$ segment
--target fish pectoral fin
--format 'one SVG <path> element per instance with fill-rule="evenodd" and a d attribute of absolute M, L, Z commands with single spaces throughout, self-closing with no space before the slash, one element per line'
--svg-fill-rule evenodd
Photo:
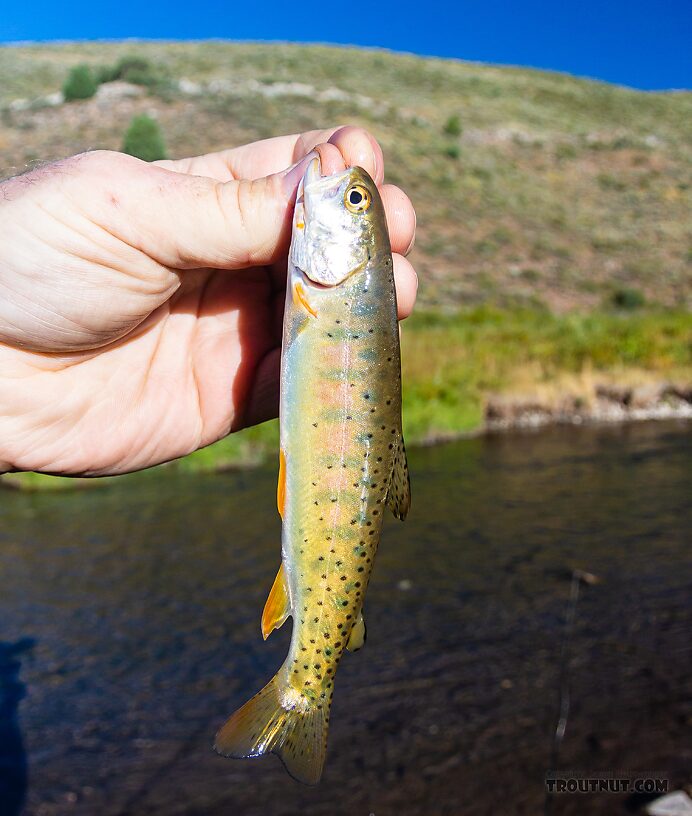
<path fill-rule="evenodd" d="M 367 634 L 363 615 L 361 611 L 356 622 L 352 628 L 346 647 L 351 653 L 357 651 L 363 647 L 365 643 Z"/>
<path fill-rule="evenodd" d="M 286 492 L 286 464 L 285 455 L 283 449 L 280 449 L 280 456 L 279 471 L 277 487 L 277 508 L 280 516 L 283 520 Z"/>
<path fill-rule="evenodd" d="M 273 630 L 281 627 L 290 613 L 290 606 L 285 571 L 282 563 L 278 571 L 265 605 L 262 616 L 261 625 L 263 639 L 266 640 Z"/>
<path fill-rule="evenodd" d="M 406 454 L 403 436 L 400 436 L 394 452 L 394 461 L 387 496 L 387 505 L 397 519 L 404 520 L 410 508 L 411 498 L 410 481 Z"/>

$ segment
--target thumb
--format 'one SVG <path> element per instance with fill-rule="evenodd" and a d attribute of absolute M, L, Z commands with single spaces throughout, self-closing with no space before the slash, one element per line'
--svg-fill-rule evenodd
<path fill-rule="evenodd" d="M 220 182 L 210 178 L 173 172 L 118 153 L 89 154 L 85 159 L 92 166 L 79 168 L 94 174 L 92 216 L 97 223 L 129 245 L 145 253 L 159 263 L 174 269 L 205 267 L 230 269 L 267 264 L 277 259 L 289 241 L 292 209 L 298 185 L 309 163 L 318 154 L 313 151 L 287 170 L 260 179 Z"/>

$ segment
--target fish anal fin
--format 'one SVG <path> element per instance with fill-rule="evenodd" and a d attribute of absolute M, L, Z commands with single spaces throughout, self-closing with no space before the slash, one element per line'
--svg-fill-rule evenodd
<path fill-rule="evenodd" d="M 349 638 L 346 647 L 348 651 L 353 652 L 357 651 L 363 647 L 366 641 L 367 634 L 362 610 L 351 630 Z"/>
<path fill-rule="evenodd" d="M 410 508 L 411 498 L 410 480 L 403 436 L 400 436 L 394 454 L 393 467 L 387 497 L 387 505 L 397 519 L 404 520 Z"/>
<path fill-rule="evenodd" d="M 281 627 L 290 613 L 290 605 L 287 587 L 285 571 L 282 563 L 278 571 L 263 610 L 261 625 L 263 638 L 266 640 L 273 630 Z"/>

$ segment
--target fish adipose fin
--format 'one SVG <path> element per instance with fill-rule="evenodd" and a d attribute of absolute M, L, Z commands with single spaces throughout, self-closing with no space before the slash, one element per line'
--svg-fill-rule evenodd
<path fill-rule="evenodd" d="M 218 753 L 227 757 L 242 758 L 256 757 L 271 752 L 279 756 L 290 774 L 297 780 L 308 785 L 319 783 L 326 754 L 329 706 L 327 702 L 318 705 L 301 697 L 298 691 L 282 685 L 277 674 L 265 688 L 232 715 L 216 736 L 214 748 Z"/>
<path fill-rule="evenodd" d="M 361 611 L 356 622 L 352 628 L 346 647 L 351 653 L 357 651 L 363 647 L 365 643 L 367 634 L 364 619 Z"/>
<path fill-rule="evenodd" d="M 290 613 L 290 604 L 288 594 L 285 571 L 282 563 L 278 571 L 266 602 L 262 616 L 261 625 L 263 639 L 266 640 L 273 630 L 281 627 Z"/>
<path fill-rule="evenodd" d="M 404 520 L 409 510 L 411 501 L 410 486 L 410 481 L 407 460 L 403 437 L 400 435 L 394 455 L 394 463 L 387 496 L 387 505 L 397 519 Z"/>

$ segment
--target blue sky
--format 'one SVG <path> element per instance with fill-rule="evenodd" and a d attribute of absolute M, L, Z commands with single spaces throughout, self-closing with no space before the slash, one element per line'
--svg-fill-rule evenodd
<path fill-rule="evenodd" d="M 562 71 L 646 89 L 692 88 L 692 0 L 628 0 L 520 0 L 511 3 L 497 0 L 449 1 L 421 0 L 413 5 L 405 0 L 339 0 L 335 2 L 256 0 L 198 0 L 189 3 L 178 0 L 120 0 L 112 4 L 101 0 L 35 0 L 29 3 L 18 0 L 1 0 L 0 41 L 67 39 L 121 38 L 274 40 L 355 44 L 494 63 L 525 65 Z"/>

